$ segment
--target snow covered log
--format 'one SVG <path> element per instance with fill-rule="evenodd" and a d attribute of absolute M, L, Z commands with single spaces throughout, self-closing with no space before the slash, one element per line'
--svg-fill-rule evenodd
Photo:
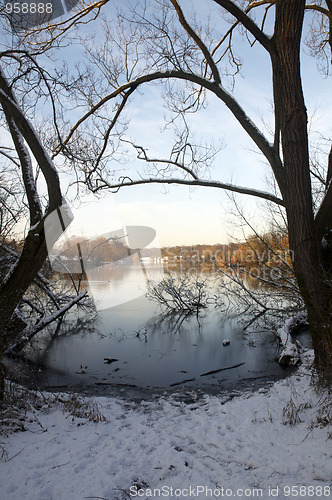
<path fill-rule="evenodd" d="M 61 318 L 71 308 L 87 296 L 87 291 L 86 291 L 79 294 L 67 304 L 60 309 L 56 311 L 51 315 L 43 319 L 38 323 L 28 332 L 24 335 L 17 341 L 7 348 L 4 353 L 6 355 L 10 354 L 16 350 L 18 350 L 23 347 L 23 345 L 34 337 L 38 333 L 49 325 L 53 322 Z"/>
<path fill-rule="evenodd" d="M 292 317 L 286 321 L 284 326 L 277 330 L 277 336 L 280 342 L 282 349 L 281 353 L 278 357 L 278 361 L 280 365 L 285 366 L 295 366 L 301 364 L 301 347 L 299 343 L 293 339 L 290 332 L 292 328 L 296 323 L 297 317 Z"/>

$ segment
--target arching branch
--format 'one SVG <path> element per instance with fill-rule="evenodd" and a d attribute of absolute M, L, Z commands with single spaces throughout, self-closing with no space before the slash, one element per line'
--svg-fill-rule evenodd
<path fill-rule="evenodd" d="M 319 12 L 322 14 L 328 16 L 331 20 L 332 16 L 332 9 L 328 10 L 323 7 L 319 5 L 313 4 L 306 4 L 305 7 L 306 10 L 314 10 Z M 332 7 L 332 3 L 331 0 L 326 0 L 327 5 L 328 4 L 330 3 Z"/>
<path fill-rule="evenodd" d="M 273 194 L 250 188 L 224 183 L 217 181 L 212 181 L 201 179 L 194 180 L 184 179 L 164 179 L 153 178 L 134 180 L 124 176 L 118 183 L 109 183 L 105 180 L 101 181 L 101 184 L 94 189 L 91 190 L 95 192 L 105 188 L 109 188 L 118 191 L 121 187 L 149 184 L 172 184 L 187 185 L 197 187 L 212 187 L 216 188 L 253 196 L 270 201 L 279 205 L 284 206 L 283 200 L 273 195 Z"/>
<path fill-rule="evenodd" d="M 192 82 L 214 93 L 228 108 L 253 141 L 264 155 L 270 164 L 277 179 L 280 188 L 282 193 L 284 187 L 283 168 L 280 158 L 273 147 L 254 123 L 247 115 L 236 99 L 219 84 L 210 81 L 200 76 L 188 72 L 173 70 L 163 72 L 159 71 L 144 75 L 130 82 L 124 84 L 114 91 L 103 98 L 88 111 L 73 127 L 65 140 L 56 153 L 60 153 L 61 149 L 68 143 L 77 129 L 100 108 L 113 99 L 127 91 L 129 89 L 136 88 L 145 83 L 173 78 Z"/>

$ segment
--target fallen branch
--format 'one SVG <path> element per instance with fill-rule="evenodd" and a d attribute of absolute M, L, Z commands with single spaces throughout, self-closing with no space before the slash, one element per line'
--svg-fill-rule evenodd
<path fill-rule="evenodd" d="M 78 295 L 69 303 L 57 311 L 53 314 L 45 318 L 38 323 L 24 335 L 16 342 L 9 347 L 4 353 L 6 355 L 13 353 L 16 350 L 20 349 L 30 340 L 38 333 L 53 322 L 62 317 L 69 309 L 75 305 L 85 297 L 87 296 L 87 291 Z"/>
<path fill-rule="evenodd" d="M 170 387 L 174 387 L 185 383 L 190 382 L 195 380 L 195 378 L 189 378 L 191 379 L 186 379 L 179 382 L 174 383 L 170 384 Z"/>
<path fill-rule="evenodd" d="M 200 375 L 201 377 L 203 376 L 207 376 L 212 374 L 219 373 L 219 372 L 235 368 L 239 367 L 245 364 L 245 362 L 243 362 L 229 367 L 218 369 L 207 372 Z"/>

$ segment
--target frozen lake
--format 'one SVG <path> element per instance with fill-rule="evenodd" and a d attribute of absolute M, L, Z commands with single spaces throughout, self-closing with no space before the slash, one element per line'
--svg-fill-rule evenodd
<path fill-rule="evenodd" d="M 104 388 L 121 385 L 143 387 L 173 388 L 178 387 L 227 390 L 250 385 L 257 382 L 282 378 L 289 374 L 289 370 L 282 369 L 275 360 L 277 349 L 275 337 L 272 331 L 251 332 L 243 331 L 242 316 L 228 311 L 212 302 L 197 314 L 165 313 L 158 304 L 144 297 L 146 272 L 142 273 L 140 265 L 126 266 L 114 268 L 102 267 L 89 276 L 90 292 L 100 310 L 91 322 L 83 319 L 78 322 L 69 316 L 62 324 L 58 334 L 52 338 L 44 334 L 41 341 L 34 345 L 35 350 L 29 357 L 40 366 L 36 374 L 36 382 L 45 387 L 71 383 L 76 386 Z M 148 271 L 150 277 L 161 278 L 160 269 L 152 266 Z M 209 293 L 215 294 L 218 281 L 214 278 L 209 279 Z M 225 339 L 230 341 L 229 345 L 222 345 Z M 222 297 L 226 302 L 228 297 Z"/>

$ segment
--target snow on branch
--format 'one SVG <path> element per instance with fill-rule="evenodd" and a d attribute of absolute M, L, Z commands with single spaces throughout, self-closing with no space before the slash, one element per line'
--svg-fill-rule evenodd
<path fill-rule="evenodd" d="M 26 141 L 36 160 L 44 176 L 47 186 L 49 198 L 49 207 L 52 211 L 62 204 L 62 197 L 58 173 L 51 159 L 42 144 L 36 132 L 31 124 L 18 104 L 13 94 L 1 68 L 0 69 L 0 103 L 7 108 L 18 129 Z"/>
<path fill-rule="evenodd" d="M 44 318 L 39 322 L 31 329 L 17 341 L 8 348 L 7 349 L 4 354 L 7 355 L 12 353 L 20 349 L 30 340 L 38 333 L 49 325 L 53 322 L 59 319 L 70 309 L 79 302 L 85 297 L 87 296 L 87 291 L 86 291 L 78 295 L 67 304 L 60 309 L 56 311 L 48 317 Z"/>
<path fill-rule="evenodd" d="M 277 336 L 280 342 L 282 349 L 282 351 L 278 358 L 279 365 L 287 366 L 295 366 L 301 363 L 300 345 L 295 341 L 293 340 L 290 332 L 292 328 L 296 322 L 296 318 L 292 317 L 286 321 L 283 327 L 277 330 Z"/>
<path fill-rule="evenodd" d="M 270 193 L 254 189 L 216 181 L 211 181 L 203 179 L 190 180 L 188 179 L 175 179 L 153 178 L 133 180 L 127 177 L 119 178 L 119 183 L 108 183 L 103 180 L 103 184 L 96 187 L 93 191 L 97 191 L 104 188 L 119 189 L 126 186 L 154 183 L 165 184 L 180 184 L 193 186 L 212 187 L 218 188 L 243 194 L 249 195 L 268 200 L 279 205 L 284 206 L 284 201 L 281 199 Z"/>

